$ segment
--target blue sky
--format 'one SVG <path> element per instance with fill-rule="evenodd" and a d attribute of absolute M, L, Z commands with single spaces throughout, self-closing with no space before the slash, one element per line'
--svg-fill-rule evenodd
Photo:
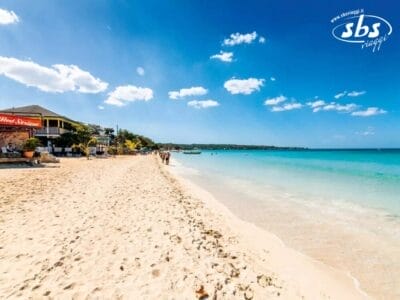
<path fill-rule="evenodd" d="M 398 5 L 395 1 L 338 1 L 330 3 L 323 1 L 308 1 L 306 6 L 296 1 L 113 1 L 54 1 L 2 0 L 0 6 L 0 108 L 33 104 L 38 104 L 77 120 L 113 127 L 118 126 L 150 137 L 159 142 L 261 144 L 287 146 L 330 147 L 400 147 L 400 70 L 400 55 Z M 361 49 L 360 45 L 338 41 L 330 34 L 334 26 L 329 20 L 341 13 L 361 8 L 368 14 L 379 16 L 390 22 L 393 32 L 379 50 Z"/>

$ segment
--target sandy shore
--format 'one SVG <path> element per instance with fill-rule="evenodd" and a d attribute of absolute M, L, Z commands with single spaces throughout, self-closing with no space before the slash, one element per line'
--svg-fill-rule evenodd
<path fill-rule="evenodd" d="M 294 299 L 361 299 L 366 297 L 356 288 L 351 278 L 286 247 L 274 236 L 236 218 L 209 194 L 185 180 L 174 175 L 153 156 L 143 157 L 124 157 L 100 160 L 65 159 L 59 164 L 43 168 L 21 169 L 0 169 L 0 298 L 69 298 L 82 299 L 88 298 L 161 299 L 220 299 L 267 299 L 271 298 Z"/>

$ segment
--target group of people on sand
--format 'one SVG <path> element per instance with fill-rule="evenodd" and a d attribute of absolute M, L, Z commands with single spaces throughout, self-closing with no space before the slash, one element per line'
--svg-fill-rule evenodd
<path fill-rule="evenodd" d="M 169 151 L 160 151 L 159 154 L 163 164 L 164 162 L 167 165 L 169 165 L 169 163 L 171 155 Z"/>

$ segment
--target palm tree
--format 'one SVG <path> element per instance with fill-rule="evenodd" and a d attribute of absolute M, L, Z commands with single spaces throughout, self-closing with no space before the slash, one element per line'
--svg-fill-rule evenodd
<path fill-rule="evenodd" d="M 136 139 L 137 140 L 127 140 L 129 139 L 125 140 L 124 145 L 123 145 L 125 149 L 127 149 L 129 154 L 132 154 L 135 150 L 140 149 L 141 145 L 140 141 Z"/>
<path fill-rule="evenodd" d="M 90 152 L 90 148 L 91 146 L 95 146 L 97 144 L 97 140 L 95 137 L 91 137 L 90 140 L 86 142 L 80 143 L 77 145 L 73 145 L 74 148 L 79 148 L 82 153 L 84 153 L 88 160 L 89 160 Z"/>

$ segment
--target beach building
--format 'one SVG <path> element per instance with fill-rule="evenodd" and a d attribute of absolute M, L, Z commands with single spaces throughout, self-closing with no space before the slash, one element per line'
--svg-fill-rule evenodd
<path fill-rule="evenodd" d="M 42 126 L 42 121 L 40 116 L 34 117 L 25 117 L 17 115 L 12 115 L 4 113 L 0 113 L 0 147 L 4 153 L 4 148 L 11 144 L 11 145 L 16 146 L 22 145 L 28 138 L 33 137 L 36 130 L 41 130 Z"/>
<path fill-rule="evenodd" d="M 25 117 L 41 120 L 41 127 L 33 129 L 33 135 L 41 140 L 45 145 L 51 144 L 52 141 L 57 138 L 63 133 L 70 132 L 74 130 L 74 126 L 79 124 L 79 123 L 59 114 L 38 105 L 28 105 L 30 106 L 15 107 L 3 110 L 0 110 L 0 114 L 6 114 L 14 116 Z"/>
<path fill-rule="evenodd" d="M 64 147 L 58 147 L 56 141 L 62 134 L 75 131 L 75 126 L 82 125 L 83 123 L 76 121 L 38 105 L 29 105 L 27 106 L 16 107 L 0 110 L 0 147 L 4 147 L 8 144 L 11 143 L 17 146 L 22 145 L 24 141 L 30 137 L 35 137 L 39 139 L 44 147 L 43 151 L 46 151 L 60 155 L 72 152 L 72 148 Z M 98 142 L 97 147 L 94 147 L 93 153 L 106 151 L 110 143 L 110 137 L 104 133 L 103 127 L 96 125 L 87 125 L 95 129 L 95 136 Z M 12 124 L 22 124 L 17 126 L 11 126 L 12 120 L 17 120 Z"/>

